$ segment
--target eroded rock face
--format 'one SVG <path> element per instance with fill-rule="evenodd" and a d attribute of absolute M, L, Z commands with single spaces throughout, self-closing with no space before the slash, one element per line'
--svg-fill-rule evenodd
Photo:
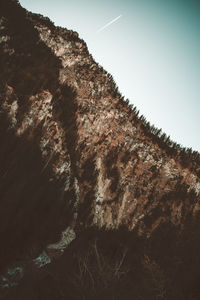
<path fill-rule="evenodd" d="M 46 244 L 55 244 L 60 232 L 69 227 L 96 225 L 100 227 L 115 228 L 125 224 L 131 231 L 136 227 L 140 234 L 148 235 L 163 222 L 169 222 L 182 227 L 188 218 L 197 216 L 200 208 L 200 160 L 198 152 L 193 153 L 189 150 L 183 150 L 147 123 L 143 117 L 139 118 L 137 110 L 129 105 L 119 93 L 111 76 L 97 64 L 89 53 L 85 42 L 79 38 L 76 32 L 54 26 L 49 19 L 27 12 L 15 1 L 1 1 L 0 13 L 0 62 L 1 66 L 0 83 L 0 120 L 1 162 L 0 207 L 1 242 L 5 245 L 1 257 L 7 257 L 8 262 L 13 255 L 21 255 L 21 250 L 34 249 L 36 254 Z M 15 251 L 6 249 L 11 249 L 15 244 Z"/>

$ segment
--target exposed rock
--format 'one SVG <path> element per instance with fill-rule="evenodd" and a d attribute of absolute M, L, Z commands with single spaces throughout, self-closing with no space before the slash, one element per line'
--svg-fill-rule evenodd
<path fill-rule="evenodd" d="M 89 53 L 85 42 L 79 38 L 77 33 L 60 27 L 55 27 L 49 19 L 26 11 L 16 1 L 0 0 L 0 63 L 1 67 L 0 80 L 0 137 L 1 145 L 0 154 L 1 164 L 0 175 L 1 179 L 0 190 L 0 238 L 2 242 L 1 256 L 1 266 L 5 266 L 15 259 L 29 253 L 34 256 L 44 253 L 34 261 L 42 264 L 48 259 L 44 250 L 62 250 L 74 239 L 76 228 L 94 226 L 115 229 L 124 224 L 129 230 L 135 229 L 141 235 L 149 237 L 160 224 L 168 223 L 184 228 L 186 222 L 194 220 L 199 216 L 200 204 L 200 154 L 178 146 L 153 126 L 149 125 L 143 116 L 139 117 L 136 109 L 129 105 L 120 94 L 111 76 L 97 64 Z M 61 231 L 63 235 L 58 242 Z"/>

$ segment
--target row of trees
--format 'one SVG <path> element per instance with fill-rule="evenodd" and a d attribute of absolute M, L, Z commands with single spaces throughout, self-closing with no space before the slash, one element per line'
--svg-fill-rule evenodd
<path fill-rule="evenodd" d="M 189 167 L 200 175 L 200 169 L 198 172 L 198 167 L 200 164 L 200 156 L 199 152 L 191 150 L 193 148 L 187 148 L 171 140 L 170 136 L 163 132 L 162 129 L 156 127 L 150 124 L 143 115 L 139 115 L 139 111 L 136 106 L 135 106 L 129 102 L 129 99 L 125 99 L 119 92 L 118 88 L 111 74 L 107 74 L 108 77 L 112 85 L 112 97 L 119 97 L 119 106 L 126 107 L 128 107 L 129 119 L 135 125 L 137 124 L 144 131 L 145 135 L 151 139 L 153 143 L 158 144 L 160 148 L 166 151 L 167 155 L 174 156 L 180 159 L 180 161 L 184 167 Z"/>

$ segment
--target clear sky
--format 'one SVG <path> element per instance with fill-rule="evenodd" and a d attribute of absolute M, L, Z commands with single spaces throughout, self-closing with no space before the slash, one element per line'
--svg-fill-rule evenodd
<path fill-rule="evenodd" d="M 195 150 L 200 151 L 200 122 L 199 118 L 200 110 L 200 0 L 86 0 L 20 0 L 21 5 L 31 11 L 39 13 L 49 17 L 55 24 L 78 32 L 80 36 L 87 44 L 90 52 L 96 61 L 112 74 L 121 93 L 130 100 L 151 123 L 160 128 L 175 141 L 186 147 L 191 147 Z M 122 14 L 122 16 L 103 30 L 99 31 L 102 27 Z"/>

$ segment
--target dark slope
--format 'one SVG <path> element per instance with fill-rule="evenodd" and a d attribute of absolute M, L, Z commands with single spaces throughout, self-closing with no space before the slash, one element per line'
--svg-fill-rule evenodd
<path fill-rule="evenodd" d="M 144 117 L 139 117 L 137 110 L 121 97 L 111 76 L 96 63 L 88 52 L 85 42 L 81 40 L 76 32 L 54 26 L 48 18 L 28 12 L 21 7 L 17 1 L 0 0 L 0 142 L 0 238 L 1 242 L 0 259 L 2 269 L 13 262 L 32 259 L 51 243 L 58 239 L 61 232 L 69 226 L 73 227 L 78 236 L 60 259 L 42 271 L 29 269 L 24 283 L 10 291 L 7 297 L 11 299 L 27 299 L 30 290 L 34 299 L 81 299 L 83 293 L 85 298 L 113 299 L 199 299 L 197 281 L 199 274 L 199 224 L 200 164 L 199 153 L 184 149 L 172 142 L 159 130 L 147 123 Z M 83 269 L 90 278 L 78 283 L 79 291 L 69 277 L 69 271 L 73 281 L 79 275 L 78 264 L 85 254 L 87 258 Z M 95 238 L 105 266 L 103 273 L 99 274 L 98 252 L 94 252 Z M 124 251 L 128 251 L 128 257 L 123 270 L 116 271 Z M 124 277 L 118 276 L 120 271 L 127 273 Z M 111 288 L 104 286 L 107 279 Z"/>

